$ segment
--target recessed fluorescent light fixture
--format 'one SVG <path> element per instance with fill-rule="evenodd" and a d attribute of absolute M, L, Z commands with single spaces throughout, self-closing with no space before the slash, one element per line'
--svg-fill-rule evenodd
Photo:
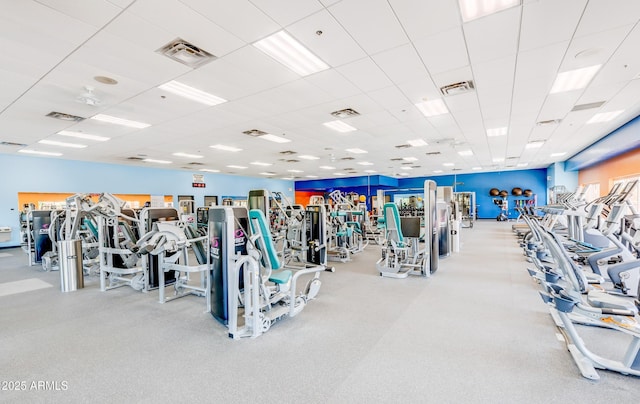
<path fill-rule="evenodd" d="M 22 149 L 17 151 L 21 153 L 32 154 L 42 155 L 51 156 L 62 156 L 62 153 L 55 152 L 35 151 L 37 150 Z"/>
<path fill-rule="evenodd" d="M 332 174 L 335 174 L 333 175 L 340 176 L 344 176 L 347 174 L 340 172 L 336 172 Z"/>
<path fill-rule="evenodd" d="M 321 166 L 318 168 L 328 170 L 334 170 L 335 168 L 336 167 L 328 166 Z"/>
<path fill-rule="evenodd" d="M 302 76 L 306 76 L 329 68 L 329 66 L 283 30 L 252 44 L 266 54 Z"/>
<path fill-rule="evenodd" d="M 459 0 L 459 4 L 463 21 L 467 22 L 507 9 L 521 4 L 521 0 L 485 0 L 481 1 L 477 0 Z"/>
<path fill-rule="evenodd" d="M 357 164 L 365 166 L 370 166 L 375 164 L 370 162 L 364 161 L 360 162 L 357 163 Z"/>
<path fill-rule="evenodd" d="M 508 129 L 507 127 L 497 127 L 499 128 L 495 128 L 487 129 L 486 132 L 488 137 L 497 137 L 507 135 Z"/>
<path fill-rule="evenodd" d="M 432 99 L 434 100 L 425 101 L 415 104 L 423 115 L 430 117 L 445 114 L 449 112 L 443 100 L 441 99 Z"/>
<path fill-rule="evenodd" d="M 411 170 L 414 168 L 407 166 L 403 166 L 401 167 L 400 168 L 400 169 L 405 170 Z"/>
<path fill-rule="evenodd" d="M 554 157 L 559 157 L 563 156 L 567 154 L 567 152 L 555 152 L 557 153 L 553 153 L 549 156 Z"/>
<path fill-rule="evenodd" d="M 551 94 L 575 90 L 585 88 L 601 67 L 601 65 L 596 65 L 563 72 L 558 74 L 549 93 Z"/>
<path fill-rule="evenodd" d="M 146 158 L 142 160 L 142 161 L 150 163 L 165 164 L 169 164 L 173 163 L 171 161 L 154 159 L 152 159 Z"/>
<path fill-rule="evenodd" d="M 498 157 L 500 158 L 494 158 L 491 160 L 495 163 L 505 162 L 504 161 L 506 160 L 503 158 Z"/>
<path fill-rule="evenodd" d="M 201 155 L 200 155 L 184 153 L 180 152 L 172 153 L 172 155 L 179 157 L 192 158 L 197 159 L 205 157 Z"/>
<path fill-rule="evenodd" d="M 205 168 L 201 169 L 198 171 L 205 172 L 216 173 L 220 172 L 220 170 L 212 169 L 203 169 Z"/>
<path fill-rule="evenodd" d="M 624 112 L 624 110 L 617 110 L 619 111 L 604 112 L 595 114 L 592 118 L 587 121 L 586 124 L 589 124 L 605 122 L 613 120 L 615 118 Z"/>
<path fill-rule="evenodd" d="M 260 166 L 269 166 L 273 165 L 271 163 L 267 163 L 256 161 L 255 162 L 251 162 L 250 164 Z"/>
<path fill-rule="evenodd" d="M 248 168 L 246 166 L 234 165 L 227 165 L 226 167 L 231 168 L 240 169 L 244 169 Z"/>
<path fill-rule="evenodd" d="M 262 172 L 259 174 L 267 176 L 271 176 L 276 175 L 276 173 L 270 172 Z"/>
<path fill-rule="evenodd" d="M 87 140 L 100 141 L 106 141 L 111 139 L 108 137 L 101 136 L 83 133 L 81 132 L 66 131 L 64 130 L 56 133 L 59 135 L 83 139 Z"/>
<path fill-rule="evenodd" d="M 242 151 L 242 149 L 230 146 L 223 145 L 219 144 L 214 145 L 210 146 L 211 148 L 224 151 L 237 152 Z"/>
<path fill-rule="evenodd" d="M 315 156 L 309 155 L 301 155 L 297 157 L 301 158 L 299 159 L 312 160 L 317 160 L 320 158 Z"/>
<path fill-rule="evenodd" d="M 519 163 L 515 166 L 520 167 L 524 167 L 528 166 L 528 163 Z"/>
<path fill-rule="evenodd" d="M 471 150 L 462 150 L 457 153 L 461 156 L 471 156 L 473 155 L 473 151 Z"/>
<path fill-rule="evenodd" d="M 525 147 L 527 149 L 539 148 L 543 146 L 545 142 L 543 141 L 531 141 L 526 144 Z"/>
<path fill-rule="evenodd" d="M 376 173 L 376 170 L 364 170 L 365 173 Z"/>
<path fill-rule="evenodd" d="M 400 173 L 397 175 L 402 176 L 410 176 L 408 175 L 410 174 L 406 173 L 402 172 L 404 173 Z"/>
<path fill-rule="evenodd" d="M 85 148 L 88 146 L 87 145 L 72 143 L 61 142 L 57 141 L 47 140 L 41 140 L 37 143 L 55 146 L 65 147 L 72 148 Z"/>
<path fill-rule="evenodd" d="M 304 177 L 308 178 L 318 178 L 318 176 L 314 175 L 308 175 Z"/>
<path fill-rule="evenodd" d="M 265 134 L 257 137 L 264 140 L 266 140 L 277 143 L 286 143 L 291 142 L 291 140 L 278 136 L 270 134 Z"/>
<path fill-rule="evenodd" d="M 288 172 L 295 173 L 300 173 L 304 172 L 301 170 L 294 169 L 291 169 L 287 170 Z"/>
<path fill-rule="evenodd" d="M 339 132 L 341 133 L 345 133 L 354 131 L 358 130 L 356 128 L 342 121 L 336 120 L 332 121 L 323 123 L 323 125 L 329 128 Z"/>
<path fill-rule="evenodd" d="M 121 118 L 116 117 L 104 114 L 98 114 L 90 118 L 102 122 L 108 123 L 135 128 L 142 129 L 151 126 L 150 124 Z"/>
<path fill-rule="evenodd" d="M 472 167 L 472 170 L 482 170 L 482 167 Z"/>
<path fill-rule="evenodd" d="M 412 140 L 408 140 L 407 142 L 410 146 L 415 147 L 429 146 L 427 145 L 429 144 L 425 141 L 421 139 L 416 139 Z"/>
<path fill-rule="evenodd" d="M 418 158 L 412 157 L 404 157 L 403 159 L 404 161 L 413 162 L 418 161 Z"/>
<path fill-rule="evenodd" d="M 206 92 L 176 81 L 170 81 L 158 87 L 160 89 L 174 94 L 209 106 L 212 106 L 227 102 L 227 100 Z"/>
<path fill-rule="evenodd" d="M 367 151 L 362 149 L 356 148 L 352 148 L 344 150 L 350 153 L 359 154 L 363 154 L 368 153 Z"/>
<path fill-rule="evenodd" d="M 447 167 L 451 167 L 455 166 L 455 163 L 443 163 L 443 166 Z"/>
<path fill-rule="evenodd" d="M 433 173 L 441 173 L 444 171 L 440 170 L 434 170 Z"/>

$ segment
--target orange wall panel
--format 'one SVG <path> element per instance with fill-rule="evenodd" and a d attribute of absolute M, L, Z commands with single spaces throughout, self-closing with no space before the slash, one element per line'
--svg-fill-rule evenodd
<path fill-rule="evenodd" d="M 600 164 L 579 171 L 579 184 L 599 183 L 601 196 L 607 194 L 612 184 L 613 179 L 640 174 L 640 149 L 636 149 L 615 157 Z"/>

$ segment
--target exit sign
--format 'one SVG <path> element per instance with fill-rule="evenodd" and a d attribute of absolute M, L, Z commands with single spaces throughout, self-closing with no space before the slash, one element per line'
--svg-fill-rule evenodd
<path fill-rule="evenodd" d="M 193 188 L 205 188 L 207 184 L 198 182 L 193 182 L 192 185 Z"/>

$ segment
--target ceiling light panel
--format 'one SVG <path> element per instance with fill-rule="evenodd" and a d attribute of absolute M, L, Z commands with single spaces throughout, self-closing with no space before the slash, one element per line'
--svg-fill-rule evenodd
<path fill-rule="evenodd" d="M 428 146 L 428 143 L 422 139 L 415 139 L 413 140 L 408 140 L 407 142 L 410 146 L 415 147 L 419 147 Z"/>
<path fill-rule="evenodd" d="M 303 171 L 304 170 L 290 169 L 286 171 L 289 171 L 287 172 L 296 173 L 302 173 Z"/>
<path fill-rule="evenodd" d="M 528 163 L 519 163 L 515 166 L 520 167 L 524 167 L 528 166 Z"/>
<path fill-rule="evenodd" d="M 283 30 L 252 44 L 266 54 L 295 72 L 302 76 L 306 76 L 329 68 L 329 66 L 296 40 Z"/>
<path fill-rule="evenodd" d="M 596 65 L 587 67 L 564 72 L 558 74 L 549 93 L 552 94 L 585 88 L 600 69 L 601 65 Z"/>
<path fill-rule="evenodd" d="M 352 148 L 344 150 L 350 153 L 357 154 L 363 154 L 368 153 L 367 151 L 362 149 L 356 148 Z"/>
<path fill-rule="evenodd" d="M 610 121 L 614 119 L 624 112 L 624 110 L 617 110 L 619 111 L 604 112 L 595 114 L 592 118 L 587 121 L 586 124 L 590 124 L 606 122 Z"/>
<path fill-rule="evenodd" d="M 354 131 L 358 130 L 356 128 L 342 121 L 336 120 L 337 121 L 332 121 L 324 123 L 322 124 L 325 126 L 341 133 L 345 133 Z"/>
<path fill-rule="evenodd" d="M 200 155 L 185 153 L 179 152 L 175 152 L 177 153 L 172 153 L 173 156 L 188 158 L 192 158 L 197 159 L 203 158 L 205 156 Z"/>
<path fill-rule="evenodd" d="M 443 166 L 447 167 L 451 167 L 455 166 L 455 163 L 443 163 Z"/>
<path fill-rule="evenodd" d="M 226 167 L 230 168 L 239 169 L 244 169 L 248 168 L 246 166 L 234 165 L 227 165 Z"/>
<path fill-rule="evenodd" d="M 151 126 L 150 124 L 121 118 L 116 117 L 104 114 L 98 114 L 90 118 L 102 122 L 109 123 L 129 127 L 140 129 L 143 129 Z"/>
<path fill-rule="evenodd" d="M 231 146 L 228 146 L 220 144 L 218 144 L 210 146 L 211 148 L 224 151 L 237 152 L 242 151 L 242 149 Z"/>
<path fill-rule="evenodd" d="M 273 165 L 271 163 L 267 163 L 256 161 L 255 162 L 251 162 L 250 164 L 260 166 L 269 166 Z"/>
<path fill-rule="evenodd" d="M 209 106 L 212 106 L 227 102 L 227 100 L 206 92 L 176 81 L 170 81 L 158 87 L 160 89 L 174 94 Z"/>
<path fill-rule="evenodd" d="M 557 153 L 553 153 L 549 156 L 552 157 L 559 157 L 563 156 L 567 154 L 567 152 L 555 152 Z"/>
<path fill-rule="evenodd" d="M 257 136 L 261 139 L 266 140 L 277 143 L 286 143 L 291 142 L 291 140 L 286 138 L 270 134 L 263 134 L 265 135 Z"/>
<path fill-rule="evenodd" d="M 409 162 L 413 162 L 418 161 L 418 158 L 412 157 L 404 157 L 403 160 Z"/>
<path fill-rule="evenodd" d="M 318 176 L 314 175 L 307 175 L 304 177 L 309 178 L 318 178 Z"/>
<path fill-rule="evenodd" d="M 528 143 L 525 146 L 526 149 L 530 149 L 539 148 L 543 146 L 545 142 L 543 141 L 532 141 Z"/>
<path fill-rule="evenodd" d="M 321 166 L 318 168 L 328 170 L 333 170 L 336 168 L 332 166 Z"/>
<path fill-rule="evenodd" d="M 27 149 L 21 149 L 23 150 L 18 150 L 18 152 L 28 154 L 32 154 L 50 156 L 62 156 L 62 153 L 54 152 L 39 151 Z"/>
<path fill-rule="evenodd" d="M 369 173 L 376 173 L 376 170 L 364 170 L 364 172 Z"/>
<path fill-rule="evenodd" d="M 96 141 L 107 141 L 111 139 L 108 137 L 101 136 L 79 132 L 67 131 L 62 130 L 64 131 L 57 132 L 58 135 L 77 138 L 82 139 Z"/>
<path fill-rule="evenodd" d="M 275 174 L 277 173 L 270 172 L 261 172 L 260 175 L 271 176 L 277 175 Z"/>
<path fill-rule="evenodd" d="M 487 129 L 486 132 L 488 137 L 497 137 L 507 135 L 508 129 L 507 127 L 497 127 L 499 128 L 495 128 Z"/>
<path fill-rule="evenodd" d="M 81 144 L 62 142 L 50 140 L 41 140 L 37 143 L 43 144 L 62 147 L 73 148 L 86 148 L 87 146 L 88 145 Z"/>
<path fill-rule="evenodd" d="M 415 104 L 422 114 L 428 117 L 436 116 L 448 113 L 449 112 L 443 100 L 441 99 L 433 99 L 435 100 L 424 101 L 420 103 Z"/>
<path fill-rule="evenodd" d="M 357 164 L 365 166 L 369 166 L 374 165 L 374 163 L 365 161 L 361 161 L 363 162 L 358 162 Z"/>
<path fill-rule="evenodd" d="M 474 154 L 472 150 L 462 150 L 457 153 L 461 156 L 473 156 L 473 154 Z"/>
<path fill-rule="evenodd" d="M 220 170 L 212 169 L 206 169 L 202 168 L 204 169 L 199 169 L 199 171 L 204 172 L 216 173 L 220 172 Z"/>
<path fill-rule="evenodd" d="M 444 172 L 441 170 L 434 170 L 433 173 L 437 173 L 436 174 Z"/>
<path fill-rule="evenodd" d="M 142 160 L 144 162 L 160 164 L 169 164 L 173 163 L 171 161 L 154 159 L 146 158 Z"/>
<path fill-rule="evenodd" d="M 301 155 L 297 158 L 308 160 L 317 160 L 320 158 L 315 156 L 309 155 Z"/>
<path fill-rule="evenodd" d="M 461 11 L 463 21 L 467 22 L 516 6 L 521 5 L 521 0 L 459 0 L 460 11 Z"/>

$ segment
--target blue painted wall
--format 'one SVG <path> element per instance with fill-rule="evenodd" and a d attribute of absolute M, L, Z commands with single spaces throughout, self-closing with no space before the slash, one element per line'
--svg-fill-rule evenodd
<path fill-rule="evenodd" d="M 574 191 L 578 185 L 578 171 L 567 171 L 565 168 L 567 162 L 556 162 L 550 166 L 547 170 L 547 190 L 555 186 L 564 186 L 568 192 Z"/>
<path fill-rule="evenodd" d="M 221 203 L 221 195 L 238 196 L 247 196 L 250 189 L 265 189 L 282 192 L 293 200 L 294 181 L 266 178 L 258 178 L 199 172 L 108 164 L 10 155 L 0 154 L 0 172 L 2 176 L 0 183 L 0 226 L 10 226 L 12 230 L 11 242 L 0 243 L 0 247 L 16 246 L 20 244 L 19 229 L 19 219 L 18 192 L 92 193 L 103 192 L 129 194 L 174 195 L 174 206 L 177 206 L 177 195 L 194 195 L 197 206 L 204 206 L 204 195 L 217 195 Z M 206 188 L 192 188 L 192 177 L 193 173 L 204 174 Z"/>
<path fill-rule="evenodd" d="M 538 205 L 546 204 L 547 196 L 547 169 L 541 169 L 526 170 L 450 175 L 427 177 L 420 177 L 397 179 L 381 176 L 384 180 L 377 183 L 391 184 L 395 181 L 397 185 L 374 186 L 376 185 L 362 186 L 367 181 L 367 177 L 356 177 L 324 180 L 296 182 L 296 190 L 316 190 L 321 189 L 328 190 L 339 189 L 345 192 L 355 192 L 361 195 L 373 196 L 378 189 L 385 189 L 385 193 L 390 195 L 411 193 L 405 189 L 419 189 L 415 192 L 420 194 L 424 186 L 424 181 L 428 179 L 435 181 L 438 186 L 455 186 L 455 192 L 475 192 L 479 218 L 495 218 L 500 212 L 500 208 L 493 203 L 493 197 L 489 196 L 489 191 L 492 187 L 509 191 L 509 218 L 517 218 L 514 201 L 527 198 L 511 196 L 511 190 L 516 187 L 524 189 L 531 189 L 537 197 Z M 398 189 L 392 192 L 388 189 Z"/>

